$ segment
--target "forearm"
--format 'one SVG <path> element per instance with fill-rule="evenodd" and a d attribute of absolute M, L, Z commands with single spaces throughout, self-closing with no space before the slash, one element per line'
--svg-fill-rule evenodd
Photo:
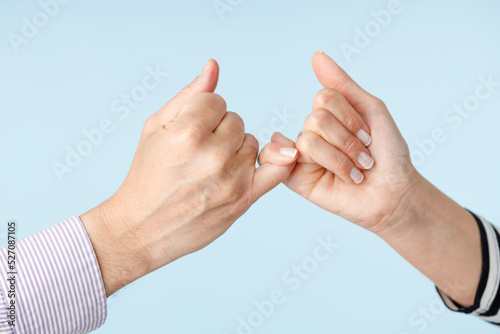
<path fill-rule="evenodd" d="M 474 217 L 466 210 L 441 192 L 416 172 L 414 187 L 403 200 L 386 226 L 392 226 L 378 234 L 383 239 L 409 262 L 435 283 L 437 287 L 455 301 L 465 307 L 470 306 L 474 303 L 474 299 L 481 275 L 482 261 L 480 232 Z"/>

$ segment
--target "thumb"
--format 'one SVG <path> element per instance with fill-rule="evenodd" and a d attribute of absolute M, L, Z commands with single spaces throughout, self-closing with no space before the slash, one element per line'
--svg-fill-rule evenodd
<path fill-rule="evenodd" d="M 213 93 L 216 89 L 219 77 L 219 68 L 218 64 L 214 59 L 208 60 L 199 76 L 192 82 L 185 87 L 173 98 L 157 112 L 159 121 L 164 125 L 174 120 L 178 115 L 183 106 L 193 95 L 201 93 Z"/>
<path fill-rule="evenodd" d="M 357 107 L 372 103 L 376 98 L 364 90 L 332 59 L 327 55 L 321 51 L 317 51 L 313 57 L 312 64 L 315 74 L 321 84 L 326 88 L 333 88 L 338 90 L 359 113 L 360 111 Z"/>
<path fill-rule="evenodd" d="M 289 164 L 284 166 L 275 165 L 270 163 L 264 165 L 256 169 L 255 171 L 253 183 L 253 202 L 257 201 L 261 197 L 268 192 L 283 182 L 288 178 L 295 166 L 298 154 L 293 157 L 289 157 Z"/>

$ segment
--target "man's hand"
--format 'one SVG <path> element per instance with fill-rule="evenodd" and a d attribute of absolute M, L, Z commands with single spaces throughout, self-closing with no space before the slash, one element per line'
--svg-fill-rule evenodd
<path fill-rule="evenodd" d="M 289 188 L 321 207 L 374 232 L 380 232 L 390 227 L 392 216 L 410 188 L 416 173 L 411 163 L 408 147 L 384 103 L 361 88 L 331 59 L 325 53 L 319 52 L 313 56 L 313 68 L 318 79 L 325 88 L 318 93 L 313 104 L 313 111 L 307 118 L 296 143 L 300 155 L 295 168 L 285 183 Z M 277 132 L 272 138 L 272 143 L 290 146 L 294 143 Z M 270 146 L 264 149 L 259 158 L 260 163 L 267 163 L 275 153 Z"/>
<path fill-rule="evenodd" d="M 284 149 L 274 155 L 270 154 L 269 162 L 277 162 L 255 169 L 259 146 L 253 135 L 245 134 L 243 121 L 237 114 L 227 111 L 224 99 L 213 93 L 217 84 L 219 69 L 216 61 L 210 60 L 201 75 L 160 110 L 147 120 L 128 176 L 114 196 L 96 208 L 81 216 L 94 247 L 100 266 L 108 296 L 130 282 L 183 256 L 203 248 L 221 235 L 260 197 L 286 179 L 293 168 L 297 153 L 293 147 Z"/>

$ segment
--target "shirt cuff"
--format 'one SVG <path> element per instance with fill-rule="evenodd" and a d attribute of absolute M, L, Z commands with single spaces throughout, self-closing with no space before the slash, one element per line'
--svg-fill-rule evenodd
<path fill-rule="evenodd" d="M 467 307 L 463 307 L 437 288 L 438 293 L 448 308 L 454 311 L 474 315 L 486 321 L 496 324 L 500 324 L 500 267 L 500 236 L 497 228 L 481 217 L 471 212 L 479 227 L 482 251 L 482 271 L 473 306 Z"/>
<path fill-rule="evenodd" d="M 11 271 L 7 267 L 8 251 L 7 247 L 0 249 L 0 333 L 45 333 L 49 334 L 66 333 L 88 333 L 102 326 L 106 319 L 107 309 L 105 289 L 98 262 L 86 230 L 78 217 L 73 217 L 17 242 L 15 249 L 16 279 L 15 298 L 10 298 L 10 284 L 7 280 L 7 273 Z M 11 311 L 7 307 L 11 304 L 11 300 L 15 300 L 15 326 L 9 325 Z"/>

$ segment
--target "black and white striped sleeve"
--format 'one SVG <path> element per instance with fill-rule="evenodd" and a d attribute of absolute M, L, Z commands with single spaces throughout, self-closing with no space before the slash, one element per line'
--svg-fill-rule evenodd
<path fill-rule="evenodd" d="M 478 224 L 480 232 L 482 249 L 482 272 L 475 299 L 473 306 L 464 308 L 455 302 L 438 289 L 440 295 L 447 307 L 454 311 L 460 312 L 477 316 L 484 320 L 495 324 L 500 325 L 500 238 L 499 229 L 491 224 L 483 218 L 474 214 L 471 212 Z"/>

